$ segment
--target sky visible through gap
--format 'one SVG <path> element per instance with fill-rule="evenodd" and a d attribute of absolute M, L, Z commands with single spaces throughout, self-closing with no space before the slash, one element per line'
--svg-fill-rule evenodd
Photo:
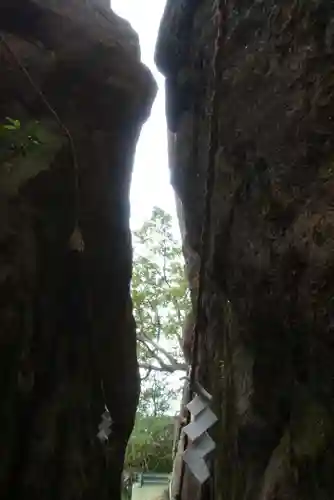
<path fill-rule="evenodd" d="M 111 0 L 111 7 L 116 14 L 128 20 L 139 36 L 142 62 L 149 67 L 159 87 L 158 94 L 155 100 L 150 117 L 143 127 L 141 135 L 137 145 L 132 180 L 130 200 L 131 204 L 131 230 L 136 230 L 150 217 L 154 206 L 159 206 L 171 215 L 175 222 L 175 237 L 180 238 L 173 190 L 171 186 L 168 166 L 167 139 L 165 112 L 164 79 L 157 69 L 154 62 L 154 54 L 157 35 L 166 0 Z M 180 380 L 181 372 L 177 372 L 168 377 L 170 385 L 173 389 L 180 388 Z M 172 410 L 177 411 L 179 407 L 179 400 L 171 402 Z M 163 345 L 168 348 L 168 341 Z"/>
<path fill-rule="evenodd" d="M 167 145 L 164 94 L 164 77 L 157 71 L 154 61 L 154 52 L 158 29 L 165 5 L 165 0 L 111 0 L 111 8 L 119 15 L 129 21 L 134 29 L 139 34 L 142 61 L 150 68 L 159 86 L 159 91 L 153 106 L 151 116 L 144 126 L 137 146 L 131 188 L 131 229 L 136 229 L 151 216 L 152 209 L 155 205 L 160 207 L 172 215 L 176 219 L 175 203 L 173 191 L 170 185 L 168 166 Z"/>

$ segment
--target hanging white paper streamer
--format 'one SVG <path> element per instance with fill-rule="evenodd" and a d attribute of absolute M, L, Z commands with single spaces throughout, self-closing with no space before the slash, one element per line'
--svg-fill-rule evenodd
<path fill-rule="evenodd" d="M 204 459 L 198 456 L 196 449 L 191 445 L 184 453 L 183 458 L 185 462 L 194 476 L 199 482 L 200 484 L 204 484 L 208 480 L 210 476 L 210 472 L 208 467 Z"/>
<path fill-rule="evenodd" d="M 187 407 L 191 415 L 191 423 L 184 427 L 183 432 L 187 435 L 190 442 L 186 450 L 183 455 L 183 459 L 196 479 L 203 485 L 210 477 L 210 472 L 205 459 L 214 450 L 216 446 L 214 442 L 207 432 L 218 420 L 216 416 L 212 411 L 209 406 L 212 396 L 203 388 L 198 384 L 198 392 L 191 402 L 188 403 Z"/>
<path fill-rule="evenodd" d="M 102 415 L 102 420 L 98 427 L 99 431 L 97 434 L 98 439 L 102 442 L 107 441 L 109 436 L 110 435 L 112 431 L 111 430 L 112 420 L 108 410 L 106 410 Z"/>
<path fill-rule="evenodd" d="M 201 437 L 203 433 L 204 433 L 217 422 L 217 418 L 210 408 L 206 406 L 206 408 L 193 418 L 193 420 L 191 423 L 184 427 L 184 431 L 187 435 L 190 440 L 194 441 Z"/>

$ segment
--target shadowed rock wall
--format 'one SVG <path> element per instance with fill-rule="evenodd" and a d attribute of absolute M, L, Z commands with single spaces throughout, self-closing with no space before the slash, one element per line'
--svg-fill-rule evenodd
<path fill-rule="evenodd" d="M 204 298 L 207 326 L 200 339 L 200 379 L 214 395 L 215 409 L 221 419 L 214 432 L 218 447 L 214 462 L 215 472 L 210 494 L 203 491 L 202 498 L 245 500 L 330 500 L 334 495 L 333 398 L 333 298 L 334 240 L 333 197 L 334 103 L 332 68 L 334 60 L 334 15 L 332 3 L 321 0 L 309 2 L 233 0 L 225 3 L 225 37 L 219 61 L 219 86 L 218 125 L 209 260 L 206 264 L 206 282 Z M 158 66 L 166 76 L 167 112 L 170 132 L 174 133 L 173 183 L 182 205 L 188 244 L 195 252 L 199 251 L 209 144 L 209 107 L 213 88 L 212 67 L 213 48 L 217 30 L 214 22 L 216 6 L 210 0 L 168 2 L 160 30 L 156 55 Z M 191 494 L 184 492 L 183 499 L 200 498 L 200 493 L 193 490 Z"/>
<path fill-rule="evenodd" d="M 148 115 L 156 90 L 152 76 L 140 62 L 138 38 L 127 23 L 96 3 L 73 0 L 0 2 L 0 115 L 1 119 L 0 142 L 0 367 L 0 496 L 4 499 L 120 499 L 120 480 L 126 443 L 132 428 L 139 392 L 135 330 L 129 291 L 132 261 L 131 238 L 129 228 L 129 189 L 134 151 L 141 127 Z M 112 434 L 107 444 L 101 444 L 95 436 L 106 404 L 113 420 Z M 78 222 L 85 250 L 80 252 L 80 237 L 74 246 L 71 236 Z M 6 116 L 19 121 L 19 131 L 6 128 Z"/>

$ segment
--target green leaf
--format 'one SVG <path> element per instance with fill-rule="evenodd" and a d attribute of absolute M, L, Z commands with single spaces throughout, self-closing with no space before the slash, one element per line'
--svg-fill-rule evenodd
<path fill-rule="evenodd" d="M 21 125 L 20 120 L 9 118 L 11 117 L 6 117 L 6 121 L 9 122 L 10 125 L 4 125 L 4 129 L 5 128 L 9 130 L 16 130 L 20 129 Z M 9 128 L 10 127 L 12 128 Z"/>
<path fill-rule="evenodd" d="M 184 262 L 181 243 L 173 236 L 172 217 L 160 208 L 155 207 L 150 218 L 133 234 L 134 252 L 133 272 L 131 288 L 134 314 L 138 330 L 160 345 L 166 345 L 169 352 L 177 362 L 183 362 L 183 354 L 180 348 L 178 339 L 182 332 L 184 319 L 190 308 L 190 297 L 184 272 Z M 136 424 L 127 449 L 127 465 L 136 468 L 148 467 L 152 470 L 163 469 L 167 472 L 171 471 L 172 436 L 166 423 L 171 423 L 171 405 L 181 393 L 175 390 L 175 378 L 172 387 L 168 375 L 152 371 L 146 380 L 142 382 L 142 388 Z M 137 350 L 140 363 L 157 364 L 157 349 L 149 350 L 139 341 Z M 168 364 L 168 358 L 163 360 Z"/>
<path fill-rule="evenodd" d="M 3 125 L 3 128 L 7 130 L 16 130 L 17 126 L 16 128 L 14 125 Z"/>

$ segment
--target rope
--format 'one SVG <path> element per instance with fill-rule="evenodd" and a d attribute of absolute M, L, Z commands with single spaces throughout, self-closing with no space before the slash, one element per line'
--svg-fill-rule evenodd
<path fill-rule="evenodd" d="M 4 35 L 0 35 L 0 43 L 4 45 L 8 52 L 16 63 L 29 82 L 31 86 L 42 101 L 66 136 L 69 144 L 74 171 L 75 191 L 75 226 L 79 226 L 80 203 L 79 188 L 79 169 L 75 147 L 73 139 L 68 129 L 62 121 L 57 113 L 33 79 L 27 69 L 22 63 L 17 55 L 10 46 Z"/>
<path fill-rule="evenodd" d="M 198 363 L 198 356 L 200 332 L 204 329 L 206 317 L 203 305 L 203 296 L 205 285 L 205 276 L 206 266 L 209 255 L 210 244 L 211 222 L 212 198 L 214 189 L 215 175 L 215 161 L 219 143 L 218 131 L 219 123 L 217 112 L 219 104 L 219 94 L 217 91 L 220 81 L 219 64 L 223 45 L 225 40 L 227 15 L 227 0 L 217 0 L 215 7 L 214 19 L 217 19 L 217 33 L 212 61 L 212 74 L 213 86 L 209 108 L 210 112 L 208 163 L 207 167 L 206 182 L 204 194 L 204 212 L 201 235 L 201 249 L 200 253 L 201 259 L 199 274 L 197 301 L 196 302 L 196 321 L 194 327 L 194 333 L 192 349 L 192 363 L 190 368 L 189 381 L 189 402 L 193 396 L 193 390 L 196 383 L 196 371 Z M 179 490 L 175 500 L 181 500 L 185 471 L 185 464 L 182 460 L 179 486 Z M 185 443 L 184 450 L 188 445 L 188 440 L 185 434 Z M 190 414 L 188 411 L 187 424 L 190 422 Z M 192 140 L 197 140 L 194 136 Z"/>
<path fill-rule="evenodd" d="M 79 224 L 80 220 L 80 205 L 80 179 L 79 166 L 74 141 L 69 130 L 63 122 L 56 111 L 49 102 L 47 98 L 35 82 L 27 69 L 20 60 L 17 55 L 10 46 L 3 34 L 0 34 L 0 44 L 4 45 L 4 46 L 19 68 L 25 76 L 33 89 L 40 98 L 61 129 L 68 140 L 74 172 L 74 188 L 75 192 L 74 211 L 75 215 L 74 234 L 76 238 L 79 237 L 75 234 L 78 230 L 80 234 L 79 239 L 82 239 L 81 232 Z M 96 361 L 96 354 L 94 348 L 94 343 L 91 335 L 90 337 L 91 347 L 94 367 L 93 369 L 96 374 L 97 380 L 99 382 L 103 400 L 106 406 L 106 399 L 103 381 L 100 375 L 100 371 Z M 88 297 L 88 313 L 90 317 L 92 316 L 91 305 L 91 298 L 88 290 L 86 290 Z M 81 246 L 80 241 L 78 246 Z M 84 250 L 82 247 L 80 251 Z"/>

